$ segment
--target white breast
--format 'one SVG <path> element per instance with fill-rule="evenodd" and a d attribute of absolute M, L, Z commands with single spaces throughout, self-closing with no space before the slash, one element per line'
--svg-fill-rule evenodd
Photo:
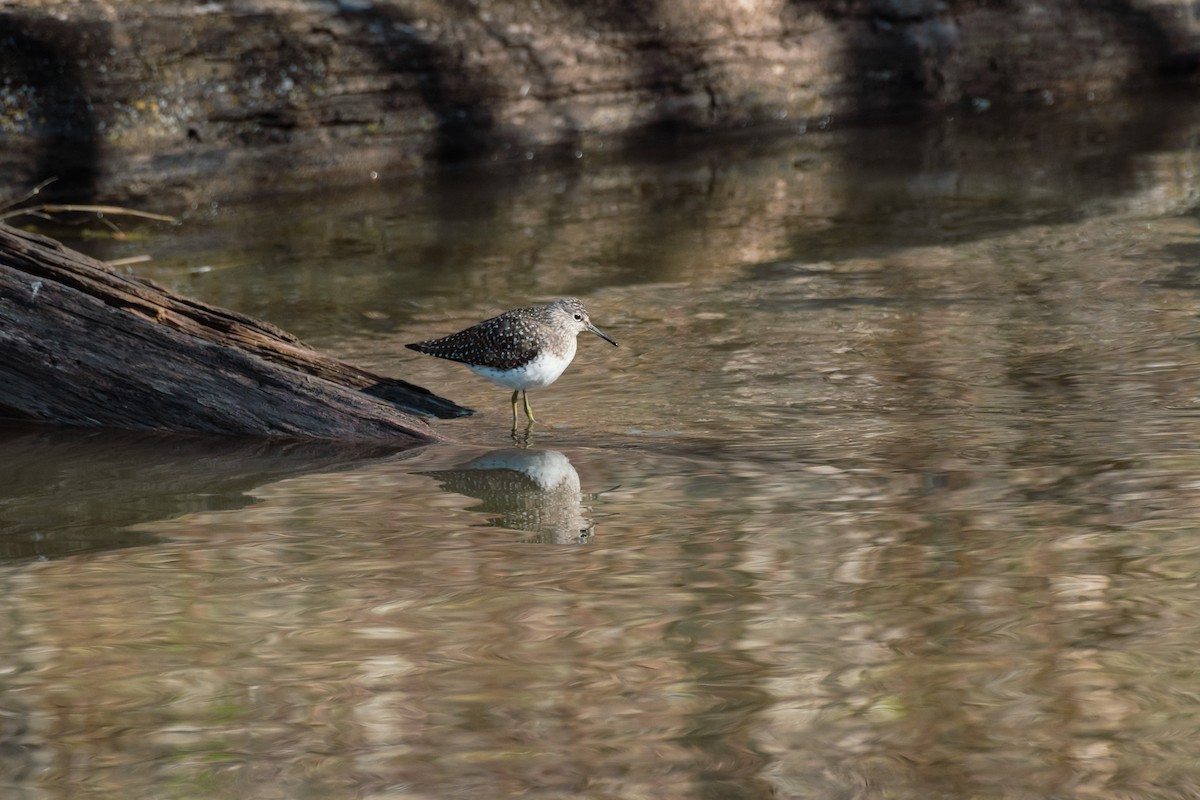
<path fill-rule="evenodd" d="M 498 385 L 509 389 L 520 390 L 542 388 L 551 384 L 559 378 L 574 357 L 577 342 L 572 338 L 569 343 L 566 354 L 562 357 L 547 350 L 525 365 L 511 370 L 499 370 L 491 367 L 468 365 L 473 372 L 492 381 Z"/>

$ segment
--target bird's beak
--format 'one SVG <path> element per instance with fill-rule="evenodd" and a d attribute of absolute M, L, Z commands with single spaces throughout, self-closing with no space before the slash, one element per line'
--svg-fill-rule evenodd
<path fill-rule="evenodd" d="M 614 346 L 620 346 L 613 339 L 594 326 L 590 324 L 588 326 L 588 330 L 608 342 Z"/>

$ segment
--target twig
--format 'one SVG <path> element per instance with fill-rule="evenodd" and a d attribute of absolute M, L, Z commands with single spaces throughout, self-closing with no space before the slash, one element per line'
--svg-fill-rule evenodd
<path fill-rule="evenodd" d="M 129 265 L 148 262 L 152 260 L 152 256 L 143 254 L 143 255 L 132 256 L 124 258 L 112 260 L 105 262 L 108 266 L 113 267 L 127 266 Z"/>
<path fill-rule="evenodd" d="M 131 216 L 158 221 L 174 223 L 178 221 L 175 217 L 116 206 L 86 205 L 68 204 L 64 205 L 54 204 L 44 204 L 36 207 L 40 211 L 51 214 L 55 213 L 76 212 Z"/>
<path fill-rule="evenodd" d="M 41 205 L 18 208 L 10 208 L 0 212 L 0 221 L 22 215 L 31 215 L 44 216 L 57 213 L 79 212 L 118 216 L 120 215 L 137 217 L 152 220 L 172 223 L 177 222 L 177 218 L 170 216 L 116 206 L 73 204 L 41 204 Z"/>
<path fill-rule="evenodd" d="M 173 223 L 179 221 L 175 217 L 118 206 L 79 204 L 44 204 L 20 207 L 20 205 L 36 196 L 47 186 L 58 179 L 52 177 L 39 184 L 19 199 L 0 206 L 0 221 L 23 215 L 36 216 L 48 219 L 50 214 L 77 212 L 116 216 L 130 216 L 157 221 Z"/>
<path fill-rule="evenodd" d="M 23 196 L 15 200 L 0 206 L 0 212 L 10 209 L 38 195 L 43 188 L 56 181 L 58 177 L 52 177 L 43 181 Z"/>

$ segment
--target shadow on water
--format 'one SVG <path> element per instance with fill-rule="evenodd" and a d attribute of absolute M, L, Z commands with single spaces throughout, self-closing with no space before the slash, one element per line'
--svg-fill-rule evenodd
<path fill-rule="evenodd" d="M 240 509 L 255 503 L 250 493 L 258 487 L 290 477 L 316 472 L 353 469 L 378 460 L 407 457 L 392 446 L 311 442 L 288 442 L 220 437 L 194 437 L 6 425 L 0 427 L 0 446 L 6 457 L 0 472 L 0 559 L 52 559 L 85 552 L 156 543 L 160 539 L 132 528 L 145 523 L 162 521 L 192 513 Z"/>
<path fill-rule="evenodd" d="M 975 111 L 964 109 L 943 116 L 892 125 L 867 125 L 841 133 L 839 150 L 843 157 L 829 192 L 837 199 L 834 226 L 798 226 L 792 236 L 792 247 L 812 261 L 861 256 L 880 256 L 908 248 L 973 241 L 1037 225 L 1070 223 L 1108 212 L 1111 205 L 1136 192 L 1143 183 L 1140 158 L 1183 142 L 1200 118 L 1195 104 L 1181 93 L 1168 92 L 1129 99 L 1117 106 L 1103 105 L 1066 111 Z"/>

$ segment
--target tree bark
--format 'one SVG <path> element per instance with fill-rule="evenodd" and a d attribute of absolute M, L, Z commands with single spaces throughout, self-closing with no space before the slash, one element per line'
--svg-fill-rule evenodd
<path fill-rule="evenodd" d="M 265 322 L 173 294 L 152 282 L 123 274 L 49 239 L 0 224 L 0 416 L 90 427 L 303 438 L 393 440 L 404 443 L 429 442 L 443 438 L 418 416 L 454 417 L 472 412 L 405 381 L 381 377 L 312 350 L 295 337 Z"/>

